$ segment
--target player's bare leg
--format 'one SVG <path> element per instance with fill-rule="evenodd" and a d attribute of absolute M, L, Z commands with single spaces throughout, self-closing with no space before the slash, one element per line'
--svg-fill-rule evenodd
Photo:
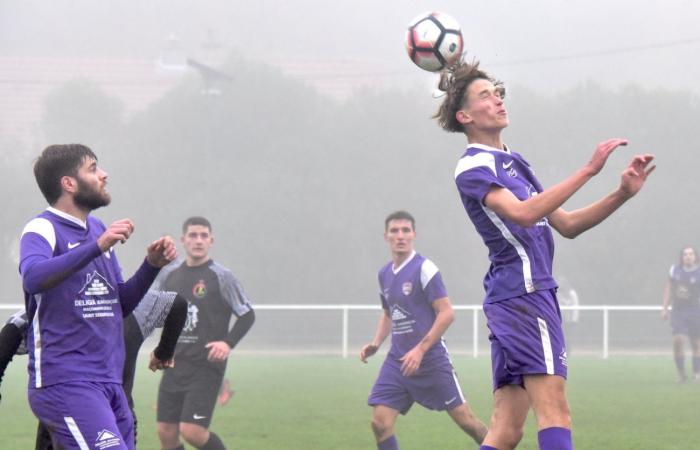
<path fill-rule="evenodd" d="M 529 410 L 530 405 L 527 392 L 521 386 L 507 385 L 497 389 L 494 393 L 494 407 L 487 435 L 484 439 L 483 445 L 500 450 L 511 450 L 515 448 L 523 437 L 525 421 Z"/>
<path fill-rule="evenodd" d="M 538 440 L 541 448 L 573 449 L 571 433 L 572 422 L 565 389 L 565 380 L 562 376 L 541 374 L 539 375 L 528 375 L 524 377 L 524 384 L 538 423 Z"/>
<path fill-rule="evenodd" d="M 673 336 L 673 348 L 674 358 L 677 370 L 678 378 L 678 383 L 683 383 L 687 381 L 687 378 L 685 370 L 685 348 L 687 340 L 686 336 L 678 334 Z"/>
<path fill-rule="evenodd" d="M 693 380 L 697 382 L 700 381 L 700 338 L 694 338 L 696 339 L 691 339 L 692 359 Z"/>
<path fill-rule="evenodd" d="M 371 426 L 378 444 L 379 448 L 381 448 L 381 444 L 394 437 L 394 427 L 396 419 L 399 413 L 399 411 L 384 405 L 376 405 L 373 409 L 373 413 Z"/>
<path fill-rule="evenodd" d="M 177 423 L 173 423 L 157 422 L 157 430 L 162 449 L 165 450 L 169 450 L 178 449 L 181 445 L 179 437 L 179 426 Z"/>
<path fill-rule="evenodd" d="M 482 443 L 488 431 L 486 425 L 477 418 L 469 406 L 465 402 L 457 407 L 447 411 L 448 413 L 455 423 L 478 444 Z"/>

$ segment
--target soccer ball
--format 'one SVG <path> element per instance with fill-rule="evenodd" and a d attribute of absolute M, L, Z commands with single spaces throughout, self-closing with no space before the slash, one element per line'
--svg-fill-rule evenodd
<path fill-rule="evenodd" d="M 458 22 L 450 16 L 440 12 L 431 12 L 418 15 L 409 25 L 406 35 L 405 45 L 409 56 L 416 65 L 427 71 L 436 72 L 448 67 L 457 61 L 461 57 L 463 46 L 463 39 Z"/>

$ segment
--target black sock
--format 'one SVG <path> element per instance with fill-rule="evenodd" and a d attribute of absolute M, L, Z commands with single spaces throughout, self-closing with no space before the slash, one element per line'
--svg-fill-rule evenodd
<path fill-rule="evenodd" d="M 199 450 L 226 450 L 226 449 L 219 437 L 214 433 L 210 431 L 210 435 L 209 439 L 205 445 L 199 448 Z"/>

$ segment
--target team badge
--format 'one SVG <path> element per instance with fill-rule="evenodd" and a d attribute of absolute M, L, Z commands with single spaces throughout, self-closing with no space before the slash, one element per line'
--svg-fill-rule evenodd
<path fill-rule="evenodd" d="M 411 294 L 413 287 L 412 283 L 410 282 L 405 282 L 402 286 L 402 291 L 405 296 L 407 296 Z"/>
<path fill-rule="evenodd" d="M 205 297 L 207 292 L 207 287 L 203 280 L 200 279 L 194 286 L 192 290 L 193 295 L 197 298 L 201 298 L 200 299 Z"/>

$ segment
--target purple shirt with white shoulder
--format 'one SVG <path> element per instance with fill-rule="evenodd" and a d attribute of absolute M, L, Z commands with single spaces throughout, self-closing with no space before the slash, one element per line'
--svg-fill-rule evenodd
<path fill-rule="evenodd" d="M 122 331 L 122 318 L 134 309 L 149 287 L 159 270 L 144 262 L 134 276 L 125 283 L 116 256 L 112 248 L 103 254 L 96 242 L 106 228 L 100 220 L 89 215 L 86 222 L 53 208 L 49 208 L 25 225 L 20 242 L 20 267 L 29 322 L 27 345 L 29 353 L 30 388 L 39 388 L 59 383 L 82 381 L 121 383 L 124 360 L 124 343 Z"/>
<path fill-rule="evenodd" d="M 506 188 L 523 201 L 544 191 L 529 165 L 518 153 L 478 144 L 470 144 L 458 163 L 455 172 L 455 179 L 465 210 L 488 248 L 491 265 L 484 279 L 484 287 L 486 292 L 485 303 L 494 302 L 538 291 L 551 289 L 557 286 L 552 276 L 552 266 L 554 251 L 553 236 L 547 218 L 543 218 L 533 226 L 523 227 L 497 214 L 483 203 L 492 186 Z"/>
<path fill-rule="evenodd" d="M 387 357 L 397 361 L 418 344 L 425 336 L 433 325 L 436 317 L 436 313 L 432 306 L 433 301 L 448 296 L 438 268 L 433 262 L 414 252 L 411 256 L 396 269 L 391 261 L 379 271 L 380 296 L 383 309 L 388 313 L 392 321 L 392 329 L 391 348 Z M 422 365 L 428 365 L 433 362 L 442 361 L 447 357 L 447 348 L 442 338 L 424 354 Z"/>

